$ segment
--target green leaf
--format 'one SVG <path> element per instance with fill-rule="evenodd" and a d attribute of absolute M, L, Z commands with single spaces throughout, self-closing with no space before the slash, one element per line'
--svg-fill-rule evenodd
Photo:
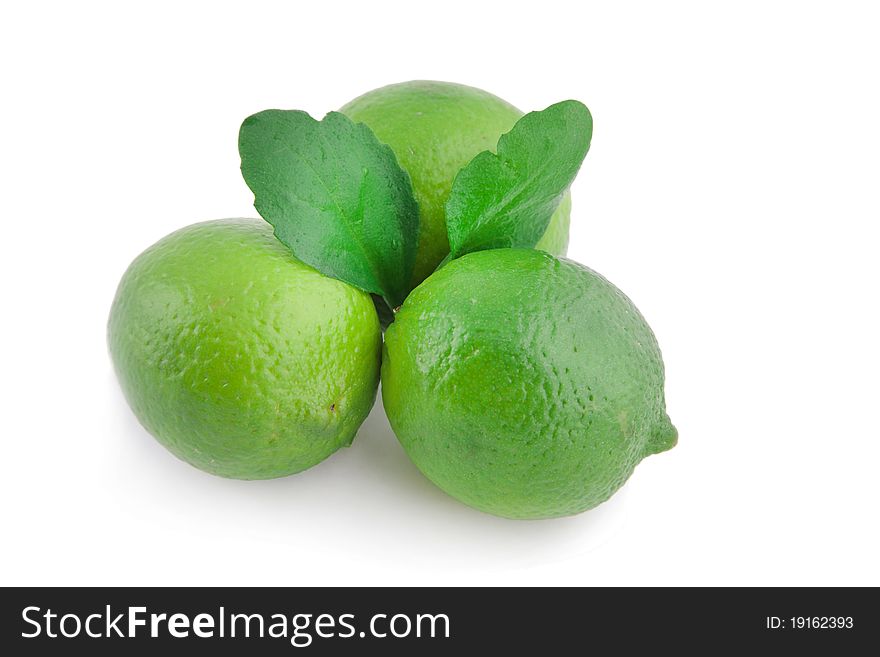
<path fill-rule="evenodd" d="M 522 117 L 509 132 L 500 137 L 495 154 L 489 151 L 481 152 L 456 175 L 446 206 L 447 228 L 452 258 L 477 250 L 508 247 L 533 247 L 545 232 L 551 217 L 574 179 L 589 148 L 592 132 L 592 118 L 587 107 L 578 101 L 568 100 L 553 105 L 542 111 L 531 112 Z"/>
<path fill-rule="evenodd" d="M 275 234 L 299 259 L 326 274 L 383 297 L 394 307 L 403 302 L 413 267 L 418 236 L 418 209 L 408 174 L 399 165 L 391 148 L 381 143 L 366 125 L 355 123 L 340 113 L 331 112 L 320 122 L 301 111 L 267 110 L 248 117 L 241 126 L 239 140 L 242 175 L 255 196 L 254 204 L 259 214 L 275 228 Z"/>

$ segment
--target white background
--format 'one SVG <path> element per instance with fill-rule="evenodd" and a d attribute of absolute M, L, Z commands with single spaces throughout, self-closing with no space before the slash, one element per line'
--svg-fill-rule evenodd
<path fill-rule="evenodd" d="M 878 378 L 878 221 L 880 217 L 880 121 L 878 21 L 869 3 L 754 2 L 716 3 L 445 2 L 169 3 L 6 3 L 0 12 L 2 237 L 2 358 L 0 583 L 7 584 L 552 584 L 880 585 Z M 431 486 L 405 458 L 378 404 L 352 446 L 304 474 L 267 482 L 229 481 L 206 475 L 172 457 L 138 426 L 117 388 L 105 346 L 105 321 L 117 281 L 133 257 L 168 232 L 198 220 L 256 214 L 238 169 L 237 129 L 244 116 L 267 107 L 300 108 L 318 116 L 379 85 L 416 78 L 450 80 L 488 89 L 527 111 L 572 97 L 587 102 L 596 120 L 592 149 L 576 183 L 570 256 L 603 273 L 626 292 L 649 320 L 665 353 L 669 413 L 681 432 L 678 448 L 643 462 L 623 490 L 606 505 L 575 518 L 530 522 L 502 520 L 467 509 Z"/>

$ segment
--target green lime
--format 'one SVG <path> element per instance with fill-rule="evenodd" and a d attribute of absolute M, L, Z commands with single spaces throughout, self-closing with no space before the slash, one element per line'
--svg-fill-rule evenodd
<path fill-rule="evenodd" d="M 260 220 L 232 219 L 197 223 L 167 236 L 137 257 L 123 276 L 111 310 L 108 329 L 110 351 L 121 386 L 132 409 L 145 428 L 176 456 L 212 474 L 243 479 L 273 478 L 302 471 L 349 444 L 374 403 L 378 381 L 381 333 L 370 295 L 323 275 L 295 259 L 273 235 L 272 227 Z"/>
<path fill-rule="evenodd" d="M 446 228 L 445 207 L 456 174 L 479 153 L 485 150 L 495 151 L 499 137 L 510 130 L 523 113 L 500 98 L 481 90 L 458 84 L 430 81 L 412 81 L 386 86 L 372 91 L 349 102 L 340 111 L 356 122 L 362 122 L 372 129 L 379 139 L 391 147 L 403 168 L 409 173 L 420 210 L 420 234 L 412 283 L 413 287 L 426 278 L 449 252 Z M 537 247 L 557 255 L 563 255 L 567 247 L 570 212 L 570 198 L 567 193 Z"/>
<path fill-rule="evenodd" d="M 452 496 L 483 511 L 510 518 L 544 518 L 576 514 L 606 501 L 627 479 L 644 456 L 670 449 L 678 437 L 665 411 L 663 362 L 652 330 L 628 298 L 600 275 L 578 264 L 536 250 L 500 249 L 472 253 L 445 265 L 410 294 L 387 331 L 382 369 L 382 397 L 392 428 L 412 460 L 428 478 Z"/>

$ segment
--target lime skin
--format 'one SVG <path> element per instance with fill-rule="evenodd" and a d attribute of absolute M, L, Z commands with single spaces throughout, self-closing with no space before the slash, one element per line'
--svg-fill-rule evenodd
<path fill-rule="evenodd" d="M 400 164 L 410 174 L 416 199 L 419 205 L 420 225 L 419 241 L 412 281 L 413 288 L 428 276 L 449 253 L 445 213 L 445 206 L 456 174 L 479 153 L 485 150 L 495 151 L 499 137 L 510 130 L 523 113 L 515 107 L 486 91 L 455 83 L 432 81 L 411 81 L 378 88 L 353 100 L 339 110 L 354 121 L 364 123 L 394 151 Z M 566 194 L 553 216 L 545 233 L 536 247 L 557 255 L 564 255 L 567 249 L 571 206 L 570 195 Z"/>
<path fill-rule="evenodd" d="M 631 301 L 607 280 L 584 266 L 537 250 L 501 249 L 473 253 L 447 263 L 411 293 L 386 332 L 382 371 L 382 398 L 392 428 L 411 459 L 430 480 L 458 500 L 483 511 L 504 517 L 530 519 L 572 515 L 597 506 L 619 489 L 644 457 L 673 447 L 678 436 L 665 411 L 663 361 L 653 333 Z"/>
<path fill-rule="evenodd" d="M 227 219 L 194 224 L 165 237 L 136 258 L 122 277 L 111 309 L 108 328 L 110 354 L 123 391 L 137 418 L 156 439 L 179 458 L 211 474 L 242 479 L 264 479 L 292 474 L 311 467 L 350 442 L 376 400 L 382 336 L 370 296 L 342 282 L 327 277 L 299 261 L 274 237 L 271 226 L 258 219 Z"/>

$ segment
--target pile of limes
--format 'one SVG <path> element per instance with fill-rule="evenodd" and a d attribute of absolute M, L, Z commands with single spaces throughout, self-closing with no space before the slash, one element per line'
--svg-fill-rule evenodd
<path fill-rule="evenodd" d="M 445 492 L 478 509 L 512 518 L 544 518 L 578 513 L 603 502 L 623 484 L 643 457 L 671 448 L 678 437 L 665 412 L 663 362 L 652 331 L 629 299 L 600 275 L 565 258 L 570 209 L 567 185 L 553 202 L 538 237 L 525 247 L 513 240 L 450 255 L 446 207 L 458 174 L 485 150 L 493 153 L 523 114 L 487 92 L 451 83 L 411 82 L 377 89 L 348 103 L 340 112 L 392 150 L 417 203 L 417 237 L 400 307 L 331 274 L 339 264 L 309 259 L 309 236 L 281 239 L 280 230 L 261 219 L 228 219 L 194 224 L 167 236 L 138 256 L 123 276 L 110 312 L 108 344 L 126 398 L 142 424 L 175 455 L 203 470 L 226 477 L 257 479 L 284 476 L 309 468 L 352 441 L 374 403 L 381 375 L 383 403 L 396 436 L 419 469 Z M 528 214 L 532 199 L 522 193 L 492 212 L 503 218 Z M 354 220 L 368 234 L 381 214 L 375 203 Z M 280 190 L 297 222 L 298 189 Z M 324 144 L 319 151 L 327 168 L 341 155 Z M 340 213 L 350 220 L 355 207 L 319 208 L 320 213 Z M 248 185 L 276 184 L 270 171 Z M 376 265 L 376 255 L 365 250 L 366 271 Z M 345 244 L 329 243 L 321 253 L 345 250 Z M 363 180 L 381 177 L 364 165 Z M 530 163 L 527 175 L 544 175 Z M 286 149 L 283 138 L 271 148 Z"/>

